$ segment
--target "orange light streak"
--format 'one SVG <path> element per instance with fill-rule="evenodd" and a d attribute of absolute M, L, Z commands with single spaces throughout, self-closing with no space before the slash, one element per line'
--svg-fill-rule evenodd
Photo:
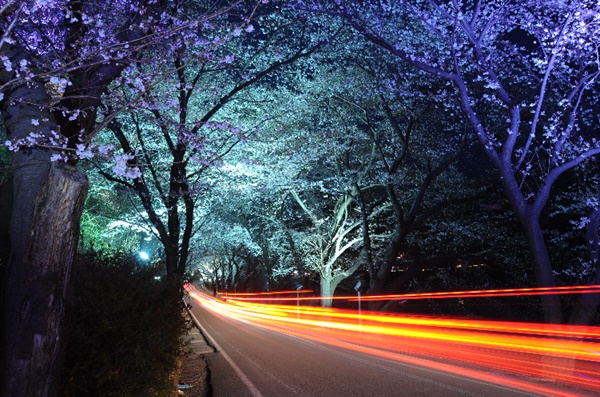
<path fill-rule="evenodd" d="M 221 316 L 246 322 L 264 328 L 368 354 L 456 374 L 546 395 L 575 396 L 591 395 L 600 389 L 600 327 L 479 320 L 365 312 L 360 315 L 351 311 L 328 308 L 258 303 L 236 300 L 226 302 L 202 293 L 189 284 L 186 288 L 192 298 L 208 309 Z M 540 383 L 534 379 L 552 379 L 553 384 Z"/>
<path fill-rule="evenodd" d="M 546 295 L 582 294 L 593 293 L 600 293 L 600 285 L 587 285 L 583 286 L 570 286 L 548 287 L 525 288 L 507 289 L 478 290 L 462 291 L 423 293 L 387 295 L 372 295 L 363 297 L 362 300 L 392 300 L 399 299 L 403 300 L 414 299 L 462 298 L 491 297 L 525 296 Z M 357 297 L 352 297 L 353 300 L 357 300 Z"/>
<path fill-rule="evenodd" d="M 467 298 L 475 298 L 498 297 L 551 295 L 583 294 L 594 293 L 600 293 L 600 285 L 587 285 L 585 286 L 571 286 L 549 287 L 481 290 L 475 290 L 440 292 L 399 294 L 381 295 L 365 295 L 360 298 L 362 301 L 401 300 L 430 299 Z M 247 298 L 242 294 L 237 295 L 231 294 L 227 294 L 233 299 L 257 301 L 270 301 L 275 298 L 253 297 L 253 294 L 246 294 Z M 358 296 L 337 296 L 326 299 L 339 300 L 358 301 Z M 298 297 L 277 297 L 277 301 L 297 301 Z M 299 300 L 320 300 L 325 298 L 314 296 L 312 297 L 300 297 Z M 297 291 L 283 291 L 282 294 L 289 294 L 294 293 Z M 256 293 L 255 296 L 267 293 Z"/>
<path fill-rule="evenodd" d="M 230 297 L 239 297 L 254 296 L 277 295 L 287 295 L 299 293 L 302 294 L 315 292 L 312 290 L 285 290 L 283 291 L 270 291 L 266 292 L 248 293 L 233 293 L 227 292 L 227 296 Z"/>

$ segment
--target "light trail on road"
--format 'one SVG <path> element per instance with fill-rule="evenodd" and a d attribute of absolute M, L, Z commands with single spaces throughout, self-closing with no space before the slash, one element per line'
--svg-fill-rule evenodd
<path fill-rule="evenodd" d="M 468 377 L 541 395 L 556 396 L 576 396 L 595 395 L 600 389 L 600 327 L 593 327 L 520 322 L 492 321 L 368 312 L 357 313 L 353 311 L 317 307 L 271 304 L 242 300 L 222 300 L 203 293 L 187 284 L 186 289 L 192 298 L 216 314 L 287 334 L 383 358 L 400 361 L 436 370 Z"/>
<path fill-rule="evenodd" d="M 303 294 L 315 292 L 312 290 L 285 290 L 283 291 L 270 291 L 266 292 L 246 293 L 234 293 L 226 292 L 226 296 L 233 298 L 238 298 L 242 299 L 246 297 L 259 296 L 287 295 L 294 294 Z"/>
<path fill-rule="evenodd" d="M 551 295 L 572 295 L 581 294 L 600 293 L 600 285 L 586 285 L 584 286 L 569 286 L 526 288 L 479 290 L 454 291 L 446 292 L 417 293 L 361 296 L 360 300 L 365 301 L 417 300 L 422 299 L 474 298 L 508 297 L 515 296 L 521 297 L 528 296 Z M 230 294 L 231 299 L 254 301 L 274 301 L 319 300 L 323 298 L 313 296 L 309 297 L 303 296 L 301 297 L 281 296 L 294 294 L 298 291 L 282 291 L 280 292 L 268 292 L 241 294 Z M 333 300 L 358 301 L 358 296 L 336 296 L 326 298 Z M 311 290 L 301 290 L 300 293 L 305 293 L 312 292 Z"/>

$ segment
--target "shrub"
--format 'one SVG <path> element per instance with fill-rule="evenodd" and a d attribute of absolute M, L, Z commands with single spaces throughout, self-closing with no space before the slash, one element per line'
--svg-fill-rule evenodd
<path fill-rule="evenodd" d="M 174 372 L 178 358 L 183 352 L 183 336 L 188 329 L 189 322 L 184 315 L 180 288 L 170 286 L 156 279 L 159 269 L 140 266 L 133 257 L 122 255 L 103 255 L 96 252 L 78 256 L 73 273 L 73 321 L 65 359 L 61 395 L 70 396 L 155 396 L 167 395 L 174 387 L 168 376 Z"/>

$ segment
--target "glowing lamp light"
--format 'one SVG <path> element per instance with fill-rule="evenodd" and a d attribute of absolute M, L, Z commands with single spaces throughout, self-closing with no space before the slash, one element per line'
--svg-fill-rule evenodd
<path fill-rule="evenodd" d="M 149 258 L 149 254 L 144 251 L 140 251 L 139 253 L 139 257 L 143 260 L 148 260 Z"/>

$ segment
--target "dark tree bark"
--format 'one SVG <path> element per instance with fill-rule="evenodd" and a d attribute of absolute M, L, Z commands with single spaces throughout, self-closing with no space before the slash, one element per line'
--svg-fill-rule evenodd
<path fill-rule="evenodd" d="M 369 210 L 367 206 L 367 202 L 359 185 L 356 182 L 355 187 L 356 193 L 360 207 L 362 224 L 361 229 L 363 241 L 363 246 L 359 258 L 360 264 L 368 269 L 374 269 L 374 262 L 372 254 L 372 250 L 371 235 L 369 225 Z"/>
<path fill-rule="evenodd" d="M 7 263 L 10 252 L 10 215 L 12 211 L 13 182 L 12 176 L 2 183 L 0 186 L 0 280 L 3 280 L 2 272 Z M 2 302 L 2 298 L 0 298 L 0 302 Z"/>
<path fill-rule="evenodd" d="M 526 235 L 531 253 L 533 268 L 538 287 L 556 287 L 547 245 L 540 222 L 540 217 L 545 204 L 550 196 L 550 188 L 558 177 L 559 173 L 551 173 L 545 179 L 545 188 L 540 189 L 533 203 L 529 204 L 520 189 L 519 184 L 513 172 L 511 165 L 501 162 L 499 156 L 494 156 L 494 152 L 487 150 L 488 156 L 496 165 L 501 176 L 501 180 L 504 191 L 514 212 Z M 557 295 L 542 295 L 540 299 L 545 323 L 562 323 L 562 311 L 560 299 Z"/>
<path fill-rule="evenodd" d="M 62 333 L 66 319 L 66 301 L 71 265 L 76 248 L 79 231 L 79 222 L 87 189 L 87 178 L 77 170 L 64 164 L 52 164 L 50 160 L 51 152 L 45 149 L 34 147 L 21 150 L 13 155 L 12 162 L 13 174 L 13 203 L 9 229 L 10 241 L 10 253 L 4 276 L 3 326 L 4 332 L 2 343 L 5 348 L 2 365 L 2 387 L 4 396 L 54 396 L 60 373 L 65 340 Z M 0 108 L 8 136 L 14 141 L 27 138 L 32 131 L 44 139 L 60 129 L 49 109 L 49 99 L 41 80 L 33 79 L 26 85 L 20 85 L 6 91 Z M 4 44 L 3 51 L 15 64 L 28 57 L 26 52 L 18 46 Z M 4 70 L 0 75 L 0 82 L 10 81 L 15 75 Z"/>
<path fill-rule="evenodd" d="M 12 219 L 12 250 L 7 274 L 5 379 L 3 396 L 49 396 L 56 395 L 65 345 L 64 330 L 67 323 L 68 289 L 73 259 L 79 235 L 79 222 L 88 187 L 87 177 L 75 168 L 64 164 L 53 163 L 46 174 L 43 167 L 25 166 L 15 170 L 15 180 L 21 180 L 15 192 L 15 210 L 28 208 L 25 200 L 38 186 L 42 186 L 35 195 L 34 209 L 25 215 L 14 211 Z M 43 184 L 38 182 L 44 174 L 48 176 Z"/>
<path fill-rule="evenodd" d="M 538 287 L 554 287 L 556 286 L 544 236 L 539 221 L 520 220 L 527 236 L 534 266 L 534 271 L 536 278 Z M 541 295 L 542 308 L 545 322 L 550 323 L 562 323 L 562 316 L 561 303 L 558 295 Z"/>
<path fill-rule="evenodd" d="M 599 234 L 600 220 L 600 208 L 596 208 L 592 213 L 590 217 L 590 221 L 586 227 L 586 240 L 588 243 L 588 250 L 590 254 L 590 259 L 594 269 L 594 272 L 587 281 L 587 285 L 600 285 L 600 238 Z M 573 310 L 569 318 L 569 323 L 585 325 L 591 324 L 594 318 L 597 314 L 598 307 L 600 304 L 600 293 L 593 294 L 582 294 L 577 301 Z"/>

